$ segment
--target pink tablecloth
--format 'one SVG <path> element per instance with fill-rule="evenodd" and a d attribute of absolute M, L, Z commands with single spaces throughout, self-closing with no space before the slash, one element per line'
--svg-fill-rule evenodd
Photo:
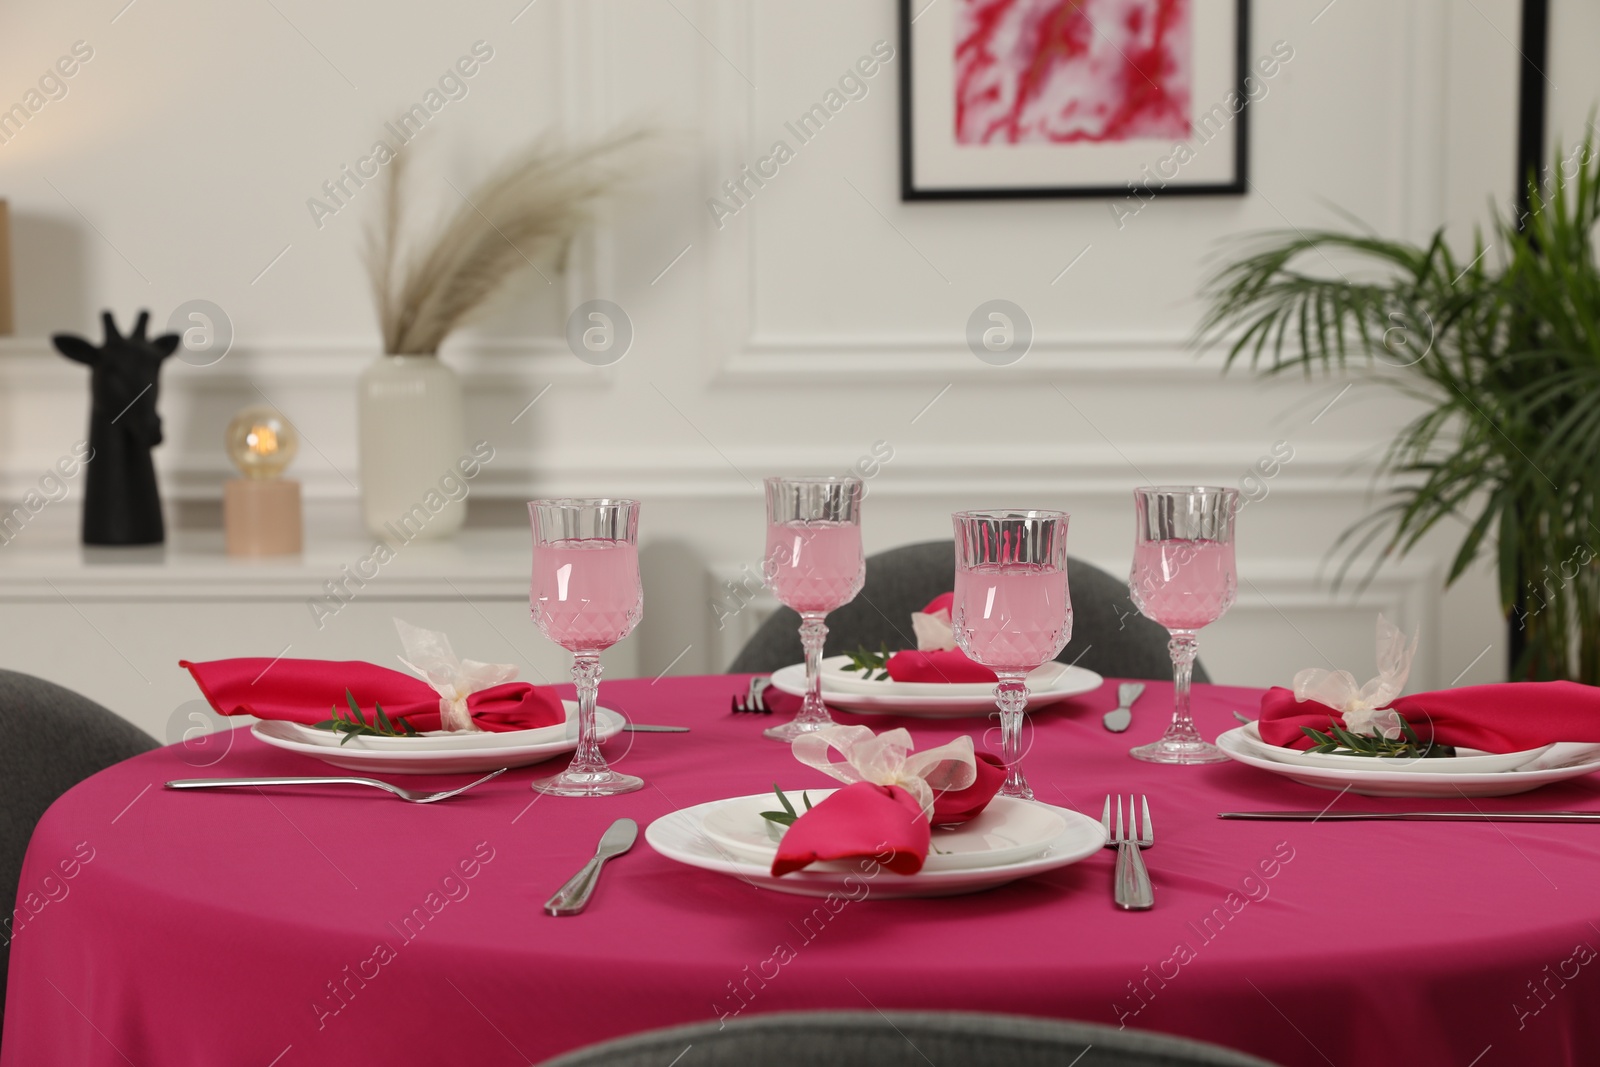
<path fill-rule="evenodd" d="M 170 793 L 159 784 L 174 776 L 321 773 L 320 763 L 264 747 L 242 732 L 219 764 L 196 769 L 175 748 L 154 752 L 98 775 L 64 796 L 41 821 L 24 868 L 0 1058 L 3 1067 L 366 1064 L 526 1064 L 598 1039 L 665 1025 L 783 1009 L 976 1009 L 1117 1023 L 1205 1038 L 1289 1065 L 1592 1064 L 1600 1037 L 1600 826 L 1220 823 L 1219 809 L 1320 807 L 1336 797 L 1241 766 L 1157 767 L 1130 760 L 1125 749 L 1160 732 L 1171 689 L 1152 684 L 1125 736 L 1100 727 L 1115 686 L 1037 715 L 1026 769 L 1043 799 L 1096 814 L 1108 789 L 1149 793 L 1159 844 L 1148 856 L 1159 906 L 1148 914 L 1119 913 L 1110 900 L 1112 854 L 982 895 L 923 901 L 859 900 L 831 912 L 817 900 L 773 893 L 664 860 L 643 843 L 611 865 L 587 914 L 548 919 L 540 902 L 588 857 L 601 831 L 619 815 L 647 822 L 677 807 L 799 782 L 804 773 L 781 746 L 759 738 L 763 718 L 726 712 L 743 679 L 712 677 L 605 682 L 601 701 L 642 721 L 692 725 L 689 735 L 624 735 L 608 747 L 619 764 L 650 783 L 641 793 L 599 800 L 535 799 L 526 782 L 549 767 L 517 770 L 461 800 L 422 808 L 347 787 L 295 792 Z M 1600 808 L 1600 782 L 1587 780 L 1480 806 Z M 1198 687 L 1197 718 L 1208 735 L 1233 725 L 1229 710 L 1254 708 L 1253 691 Z M 840 718 L 881 727 L 907 724 L 926 746 L 988 723 Z M 1343 796 L 1335 806 L 1402 808 L 1413 802 Z"/>

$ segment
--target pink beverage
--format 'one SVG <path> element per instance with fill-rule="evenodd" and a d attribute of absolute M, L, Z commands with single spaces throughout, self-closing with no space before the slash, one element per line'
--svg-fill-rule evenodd
<path fill-rule="evenodd" d="M 957 645 L 972 659 L 997 671 L 1030 671 L 1054 658 L 1070 640 L 1072 619 L 1066 570 L 1027 563 L 983 564 L 973 568 L 956 568 L 953 627 Z"/>
<path fill-rule="evenodd" d="M 791 521 L 769 524 L 764 572 L 777 600 L 798 612 L 828 612 L 850 602 L 860 591 L 864 582 L 864 559 L 860 526 L 856 523 Z"/>
<path fill-rule="evenodd" d="M 1233 544 L 1214 541 L 1176 539 L 1140 542 L 1136 546 L 1130 588 L 1132 599 L 1142 613 L 1171 631 L 1195 631 L 1217 620 L 1233 603 L 1237 589 Z"/>
<path fill-rule="evenodd" d="M 531 591 L 532 615 L 543 635 L 570 651 L 605 649 L 628 635 L 642 618 L 642 592 L 636 546 L 623 540 L 597 539 L 567 539 L 544 545 L 534 544 Z"/>

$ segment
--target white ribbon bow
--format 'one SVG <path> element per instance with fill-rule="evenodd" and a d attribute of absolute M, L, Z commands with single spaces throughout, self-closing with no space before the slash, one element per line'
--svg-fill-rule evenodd
<path fill-rule="evenodd" d="M 1308 668 L 1296 673 L 1292 689 L 1298 701 L 1314 700 L 1334 708 L 1341 713 L 1347 729 L 1354 733 L 1377 734 L 1392 739 L 1400 736 L 1399 714 L 1392 710 L 1380 711 L 1403 691 L 1418 644 L 1417 636 L 1413 635 L 1408 645 L 1404 634 L 1380 613 L 1377 622 L 1376 658 L 1379 674 L 1359 687 L 1350 672 L 1343 670 L 1331 671 L 1319 668 Z"/>
<path fill-rule="evenodd" d="M 941 609 L 934 613 L 912 612 L 911 621 L 917 644 L 917 650 L 922 652 L 954 650 L 957 646 L 954 639 L 951 612 L 947 609 Z"/>
<path fill-rule="evenodd" d="M 926 816 L 931 816 L 936 795 L 969 787 L 976 779 L 976 761 L 971 736 L 962 736 L 945 745 L 911 756 L 915 744 L 908 730 L 900 727 L 877 735 L 868 727 L 838 725 L 798 736 L 790 746 L 797 760 L 847 784 L 865 781 L 880 785 L 897 785 L 913 796 Z M 842 762 L 833 761 L 829 750 L 837 750 L 844 758 Z"/>
<path fill-rule="evenodd" d="M 446 731 L 479 731 L 468 710 L 468 697 L 473 693 L 512 680 L 519 670 L 515 665 L 486 663 L 457 658 L 446 634 L 415 627 L 395 617 L 395 622 L 405 653 L 400 659 L 403 664 L 425 680 L 440 696 L 441 726 Z"/>

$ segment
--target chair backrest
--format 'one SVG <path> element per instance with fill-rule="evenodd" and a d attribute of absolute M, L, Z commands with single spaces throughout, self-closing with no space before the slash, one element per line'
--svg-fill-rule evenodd
<path fill-rule="evenodd" d="M 546 1061 L 545 1067 L 658 1067 L 673 1062 L 679 1067 L 732 1067 L 758 1063 L 766 1067 L 924 1067 L 931 1062 L 941 1067 L 1064 1067 L 1273 1067 L 1266 1061 L 1209 1044 L 1147 1032 L 1090 1024 L 990 1014 L 893 1012 L 882 1013 L 822 1012 L 759 1015 L 722 1024 L 713 1022 L 653 1031 L 599 1044 Z"/>
<path fill-rule="evenodd" d="M 0 670 L 0 904 L 5 908 L 0 918 L 11 918 L 16 905 L 19 879 L 26 849 L 37 822 L 51 804 L 74 785 L 113 764 L 159 746 L 157 741 L 129 722 L 79 694 L 42 679 L 9 670 Z M 3 1006 L 12 926 L 7 924 L 0 941 L 0 1010 Z"/>
<path fill-rule="evenodd" d="M 865 586 L 853 602 L 829 614 L 825 655 L 835 655 L 864 646 L 875 650 L 885 643 L 892 650 L 916 647 L 909 616 L 953 588 L 955 566 L 954 541 L 921 542 L 880 552 L 867 558 Z M 1168 631 L 1139 613 L 1129 597 L 1127 582 L 1079 559 L 1068 559 L 1068 576 L 1075 621 L 1071 640 L 1057 660 L 1080 665 L 1108 677 L 1171 680 L 1172 669 L 1167 649 Z M 782 607 L 763 623 L 728 667 L 731 673 L 767 673 L 802 660 L 798 615 Z M 1193 672 L 1196 683 L 1210 680 L 1198 662 Z"/>

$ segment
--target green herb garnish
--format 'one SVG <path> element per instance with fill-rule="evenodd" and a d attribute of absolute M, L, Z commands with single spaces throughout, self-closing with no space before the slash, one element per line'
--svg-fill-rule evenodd
<path fill-rule="evenodd" d="M 376 705 L 373 723 L 367 722 L 351 691 L 346 691 L 349 713 L 344 713 L 336 706 L 330 707 L 331 719 L 315 724 L 314 728 L 329 730 L 343 735 L 339 742 L 341 746 L 356 736 L 413 737 L 419 734 L 404 718 L 392 721 L 386 714 L 380 705 Z"/>
<path fill-rule="evenodd" d="M 889 659 L 894 655 L 883 642 L 879 651 L 874 652 L 862 647 L 853 652 L 845 653 L 852 662 L 840 668 L 847 672 L 864 672 L 863 676 L 865 680 L 880 681 L 888 679 L 887 665 Z M 879 673 L 873 678 L 874 671 Z"/>
<path fill-rule="evenodd" d="M 784 792 L 774 782 L 774 791 L 783 807 L 783 811 L 770 811 L 761 813 L 762 817 L 773 822 L 786 827 L 791 826 L 800 815 L 788 800 Z M 808 794 L 803 792 L 802 797 L 806 811 L 810 811 L 812 807 Z"/>
<path fill-rule="evenodd" d="M 1330 721 L 1330 731 L 1325 733 L 1310 727 L 1301 727 L 1303 733 L 1317 743 L 1308 751 L 1313 753 L 1383 758 L 1444 758 L 1457 756 L 1455 747 L 1433 742 L 1424 743 L 1403 716 L 1397 716 L 1403 737 L 1391 739 L 1378 735 L 1369 736 L 1355 734 Z"/>

